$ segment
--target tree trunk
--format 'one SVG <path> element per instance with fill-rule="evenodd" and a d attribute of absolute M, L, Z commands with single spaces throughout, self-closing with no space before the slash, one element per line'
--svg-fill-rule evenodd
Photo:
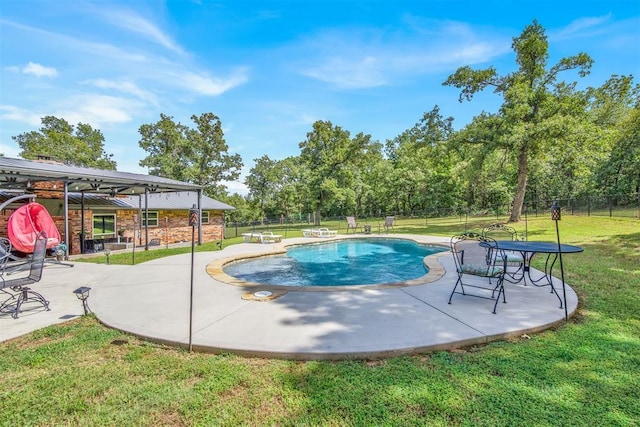
<path fill-rule="evenodd" d="M 317 202 L 316 208 L 316 212 L 314 218 L 314 225 L 318 226 L 321 225 L 320 221 L 321 217 L 321 213 L 323 201 L 323 197 L 321 192 Z"/>
<path fill-rule="evenodd" d="M 508 222 L 519 222 L 521 218 L 521 214 L 527 187 L 528 163 L 528 155 L 525 144 L 520 150 L 518 161 L 518 181 L 515 195 L 514 197 L 512 211 Z"/>

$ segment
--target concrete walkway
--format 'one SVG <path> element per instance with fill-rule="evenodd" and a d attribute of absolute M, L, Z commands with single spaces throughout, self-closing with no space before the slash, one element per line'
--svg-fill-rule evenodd
<path fill-rule="evenodd" d="M 525 286 L 521 284 L 506 284 L 507 304 L 498 303 L 498 314 L 492 314 L 493 301 L 456 295 L 451 305 L 446 302 L 457 278 L 451 253 L 445 252 L 437 257 L 446 273 L 434 282 L 411 286 L 327 291 L 290 290 L 276 293 L 277 298 L 269 300 L 243 299 L 262 287 L 234 286 L 213 278 L 207 271 L 207 266 L 219 259 L 250 253 L 257 254 L 283 249 L 286 245 L 312 241 L 314 239 L 296 238 L 277 244 L 246 243 L 230 246 L 219 252 L 195 253 L 192 344 L 195 350 L 304 360 L 317 359 L 373 358 L 457 347 L 526 334 L 545 329 L 564 321 L 564 310 L 559 308 L 558 298 L 546 287 Z M 189 306 L 191 253 L 159 259 L 135 266 L 100 265 L 76 262 L 73 268 L 53 265 L 46 267 L 42 282 L 33 287 L 51 300 L 51 311 L 24 312 L 17 320 L 5 315 L 0 316 L 0 342 L 82 314 L 82 305 L 71 291 L 80 286 L 92 287 L 89 305 L 100 321 L 109 326 L 159 342 L 187 347 L 189 340 Z M 448 239 L 435 237 L 402 235 L 423 243 L 448 244 Z M 567 303 L 570 315 L 577 308 L 577 295 L 567 285 Z"/>

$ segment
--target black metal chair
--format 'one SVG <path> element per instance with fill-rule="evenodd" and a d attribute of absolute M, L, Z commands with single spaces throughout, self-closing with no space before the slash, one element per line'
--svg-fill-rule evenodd
<path fill-rule="evenodd" d="M 455 261 L 458 278 L 449 298 L 450 305 L 453 295 L 457 294 L 495 300 L 493 311 L 495 315 L 498 301 L 502 295 L 503 303 L 507 303 L 503 284 L 506 268 L 506 257 L 496 254 L 500 252 L 494 240 L 476 233 L 470 232 L 452 237 L 450 244 Z M 472 293 L 467 292 L 466 288 L 480 289 L 480 292 Z M 498 282 L 494 285 L 490 282 L 494 277 Z"/>
<path fill-rule="evenodd" d="M 514 228 L 502 223 L 494 223 L 482 229 L 482 237 L 489 237 L 495 240 L 510 240 L 515 241 L 520 240 L 517 232 Z M 506 274 L 515 282 L 520 281 L 515 277 L 520 276 L 520 272 L 524 267 L 524 259 L 521 253 L 510 251 L 504 251 L 500 254 L 505 256 L 506 258 L 507 267 L 512 266 L 516 269 L 507 270 Z"/>
<path fill-rule="evenodd" d="M 14 319 L 17 319 L 23 305 L 32 303 L 38 306 L 42 306 L 48 311 L 50 310 L 48 301 L 39 293 L 32 290 L 29 286 L 41 280 L 46 253 L 47 238 L 45 232 L 40 232 L 36 238 L 34 249 L 29 266 L 29 275 L 24 277 L 19 277 L 8 279 L 5 278 L 5 269 L 0 271 L 0 291 L 10 296 L 0 305 L 0 314 L 10 313 Z"/>

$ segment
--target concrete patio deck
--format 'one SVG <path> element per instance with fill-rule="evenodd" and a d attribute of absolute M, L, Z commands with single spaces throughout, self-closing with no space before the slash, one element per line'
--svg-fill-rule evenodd
<path fill-rule="evenodd" d="M 279 250 L 287 245 L 313 241 L 307 238 L 295 238 L 272 244 L 245 243 L 229 246 L 222 251 L 196 253 L 194 259 L 193 348 L 200 351 L 233 353 L 251 356 L 306 360 L 320 359 L 376 358 L 459 347 L 536 332 L 564 322 L 564 310 L 559 308 L 558 298 L 547 288 L 506 283 L 507 304 L 498 303 L 498 314 L 492 314 L 493 301 L 455 295 L 451 306 L 447 302 L 456 278 L 453 257 L 445 251 L 437 257 L 445 272 L 440 278 L 430 283 L 401 287 L 362 288 L 346 290 L 316 291 L 290 289 L 276 294 L 277 298 L 269 300 L 242 299 L 263 287 L 234 286 L 214 278 L 207 272 L 207 266 L 221 259 L 249 253 L 256 254 Z M 0 316 L 0 341 L 4 341 L 57 322 L 61 322 L 81 315 L 84 310 L 72 291 L 80 286 L 92 287 L 89 305 L 100 321 L 109 326 L 155 341 L 174 345 L 187 346 L 189 339 L 189 302 L 191 253 L 159 259 L 134 266 L 96 264 L 76 262 L 74 268 L 52 265 L 46 267 L 42 281 L 33 287 L 51 300 L 51 311 L 28 311 L 15 320 L 7 315 Z M 401 235 L 425 243 L 448 245 L 448 238 Z M 575 292 L 567 285 L 567 304 L 570 315 L 576 310 L 578 301 Z"/>

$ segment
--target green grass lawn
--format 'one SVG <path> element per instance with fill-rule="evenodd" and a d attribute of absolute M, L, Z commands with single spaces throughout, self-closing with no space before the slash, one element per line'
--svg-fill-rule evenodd
<path fill-rule="evenodd" d="M 562 242 L 584 246 L 585 252 L 564 257 L 566 278 L 581 296 L 578 313 L 563 326 L 533 336 L 450 352 L 440 352 L 375 361 L 303 362 L 258 359 L 226 355 L 198 354 L 150 343 L 103 326 L 92 316 L 49 327 L 0 345 L 0 425 L 155 425 L 394 426 L 457 425 L 480 426 L 543 425 L 574 426 L 640 426 L 640 223 L 639 219 L 565 216 L 559 224 Z M 465 230 L 464 218 L 399 220 L 394 232 L 450 235 Z M 555 240 L 554 223 L 547 217 L 530 218 L 527 225 L 529 240 Z M 467 228 L 478 230 L 496 219 L 468 219 Z M 151 256 L 161 256 L 164 250 L 148 251 Z M 526 225 L 522 222 L 515 227 L 522 232 Z M 338 224 L 322 224 L 336 230 Z M 12 319 L 2 319 L 1 326 Z"/>

